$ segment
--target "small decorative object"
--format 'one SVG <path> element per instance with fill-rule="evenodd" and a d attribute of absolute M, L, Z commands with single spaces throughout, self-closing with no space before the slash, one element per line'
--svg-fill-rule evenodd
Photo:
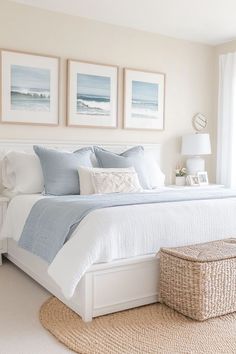
<path fill-rule="evenodd" d="M 1 50 L 1 118 L 2 122 L 9 123 L 41 124 L 50 125 L 58 125 L 58 100 L 59 80 L 59 59 L 54 57 L 50 57 L 10 51 Z"/>
<path fill-rule="evenodd" d="M 154 73 L 135 70 L 125 69 L 124 76 L 125 91 L 124 114 L 124 127 L 126 128 L 160 130 L 164 130 L 164 103 L 165 81 L 165 75 L 161 73 Z"/>
<path fill-rule="evenodd" d="M 200 185 L 198 176 L 194 175 L 188 175 L 186 180 L 188 185 L 193 186 L 198 186 Z"/>
<path fill-rule="evenodd" d="M 193 117 L 192 124 L 193 122 L 193 126 L 196 131 L 200 131 L 206 128 L 208 124 L 208 120 L 207 119 L 203 114 L 199 113 L 198 113 Z"/>
<path fill-rule="evenodd" d="M 203 172 L 198 172 L 197 175 L 199 180 L 199 184 L 202 185 L 208 185 L 209 181 L 208 183 L 208 175 L 206 171 L 201 171 Z"/>
<path fill-rule="evenodd" d="M 212 154 L 211 153 L 211 146 L 209 134 L 206 134 L 197 133 L 193 134 L 189 134 L 182 137 L 182 147 L 181 151 L 182 155 L 186 155 L 191 156 L 191 157 L 187 159 L 186 164 L 187 169 L 187 173 L 191 175 L 196 175 L 198 171 L 204 171 L 205 169 L 205 161 L 199 156 L 204 155 Z"/>
<path fill-rule="evenodd" d="M 178 186 L 184 186 L 186 181 L 186 168 L 182 167 L 178 168 L 178 166 L 175 172 L 175 184 Z"/>
<path fill-rule="evenodd" d="M 70 126 L 108 127 L 113 128 L 117 127 L 117 80 L 118 69 L 117 67 L 70 60 L 68 62 L 68 113 L 67 124 Z"/>

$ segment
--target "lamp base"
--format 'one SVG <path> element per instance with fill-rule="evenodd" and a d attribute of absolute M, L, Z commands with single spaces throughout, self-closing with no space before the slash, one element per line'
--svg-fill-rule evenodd
<path fill-rule="evenodd" d="M 196 173 L 201 171 L 205 171 L 205 160 L 198 156 L 196 156 L 189 158 L 186 162 L 187 174 L 192 175 L 196 175 Z"/>

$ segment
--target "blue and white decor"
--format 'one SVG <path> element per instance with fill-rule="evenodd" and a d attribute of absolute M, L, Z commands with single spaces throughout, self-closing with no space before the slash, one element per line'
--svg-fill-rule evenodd
<path fill-rule="evenodd" d="M 33 68 L 20 65 L 11 65 L 11 110 L 35 111 L 50 112 L 50 70 L 46 69 L 38 68 Z"/>
<path fill-rule="evenodd" d="M 125 74 L 124 78 L 125 82 L 125 110 L 124 126 L 125 128 L 144 129 L 151 129 L 164 130 L 164 94 L 165 76 L 164 74 L 156 73 L 144 72 L 136 70 L 125 69 Z"/>
<path fill-rule="evenodd" d="M 58 93 L 59 71 L 59 59 L 54 57 L 49 57 L 17 52 L 3 50 L 1 53 L 1 77 L 2 105 L 1 118 L 3 122 L 14 123 L 39 124 L 49 124 L 53 125 L 58 124 Z"/>
<path fill-rule="evenodd" d="M 117 67 L 82 62 L 69 60 L 68 63 L 68 117 L 67 121 L 69 126 L 84 126 L 107 127 L 117 127 Z"/>

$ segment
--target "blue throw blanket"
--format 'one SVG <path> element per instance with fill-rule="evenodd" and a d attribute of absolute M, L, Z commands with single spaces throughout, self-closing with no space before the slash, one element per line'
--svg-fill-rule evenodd
<path fill-rule="evenodd" d="M 75 196 L 47 197 L 36 202 L 31 211 L 27 219 L 19 242 L 19 246 L 37 255 L 49 263 L 51 262 L 83 218 L 89 213 L 94 210 L 102 208 L 130 205 L 171 202 L 175 202 L 195 200 L 229 198 L 236 197 L 236 191 L 229 190 L 222 188 L 217 189 L 197 190 L 197 189 L 185 191 L 172 190 L 168 190 L 164 192 L 118 194 Z"/>

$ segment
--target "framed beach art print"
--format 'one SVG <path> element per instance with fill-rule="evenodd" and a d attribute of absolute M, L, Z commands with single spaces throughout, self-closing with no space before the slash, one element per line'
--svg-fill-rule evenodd
<path fill-rule="evenodd" d="M 137 129 L 164 130 L 164 105 L 165 83 L 165 74 L 128 69 L 124 69 L 124 127 L 128 129 Z"/>
<path fill-rule="evenodd" d="M 13 51 L 1 50 L 1 121 L 5 123 L 41 124 L 46 125 L 58 125 L 59 81 L 59 59 L 54 57 L 50 57 Z"/>
<path fill-rule="evenodd" d="M 117 128 L 117 87 L 118 81 L 117 76 L 118 72 L 118 68 L 114 66 L 104 65 L 78 61 L 68 60 L 68 103 L 67 122 L 68 126 L 104 127 L 113 128 Z"/>

